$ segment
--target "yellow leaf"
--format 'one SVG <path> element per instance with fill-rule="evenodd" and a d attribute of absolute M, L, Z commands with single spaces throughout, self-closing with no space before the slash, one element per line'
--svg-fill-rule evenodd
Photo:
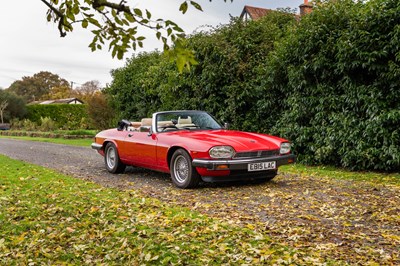
<path fill-rule="evenodd" d="M 399 235 L 383 234 L 382 235 L 382 236 L 388 239 L 393 240 L 396 242 L 400 243 L 400 237 Z"/>
<path fill-rule="evenodd" d="M 256 227 L 252 224 L 248 224 L 245 226 L 249 229 L 254 230 L 255 228 Z"/>

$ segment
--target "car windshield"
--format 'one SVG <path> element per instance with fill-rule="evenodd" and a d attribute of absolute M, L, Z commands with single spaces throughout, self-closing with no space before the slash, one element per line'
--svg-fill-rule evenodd
<path fill-rule="evenodd" d="M 221 126 L 212 116 L 205 112 L 191 111 L 178 111 L 174 112 L 170 112 L 160 113 L 156 115 L 157 132 L 161 132 L 177 130 L 185 130 L 208 129 L 221 129 Z"/>

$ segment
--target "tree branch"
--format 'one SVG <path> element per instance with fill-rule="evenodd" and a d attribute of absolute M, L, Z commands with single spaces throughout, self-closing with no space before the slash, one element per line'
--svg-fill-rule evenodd
<path fill-rule="evenodd" d="M 63 26 L 71 26 L 69 25 L 65 25 L 64 22 L 64 14 L 63 14 L 56 8 L 47 1 L 45 0 L 41 0 L 50 10 L 54 12 L 59 19 L 58 25 L 58 29 L 61 37 L 65 37 L 66 36 L 66 32 L 63 30 Z"/>
<path fill-rule="evenodd" d="M 108 7 L 112 9 L 117 10 L 117 12 L 125 12 L 131 14 L 133 14 L 132 13 L 129 6 L 124 5 L 124 3 L 127 1 L 122 0 L 119 4 L 113 3 L 106 0 L 93 0 L 93 2 L 92 7 L 96 9 L 100 8 L 101 7 Z"/>

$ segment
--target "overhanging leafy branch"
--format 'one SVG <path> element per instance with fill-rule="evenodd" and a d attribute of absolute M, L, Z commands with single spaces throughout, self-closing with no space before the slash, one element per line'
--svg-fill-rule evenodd
<path fill-rule="evenodd" d="M 170 50 L 172 45 L 179 50 L 174 53 L 179 70 L 185 66 L 189 66 L 194 57 L 192 53 L 187 51 L 181 46 L 182 42 L 177 40 L 184 38 L 184 31 L 174 22 L 170 20 L 158 19 L 153 19 L 150 11 L 146 9 L 133 8 L 128 5 L 126 0 L 121 0 L 119 3 L 106 0 L 40 0 L 49 8 L 47 12 L 47 20 L 58 24 L 58 29 L 61 37 L 65 37 L 68 32 L 72 32 L 74 28 L 73 25 L 79 23 L 83 29 L 89 28 L 94 36 L 89 46 L 93 51 L 103 48 L 107 41 L 112 57 L 116 57 L 121 60 L 126 52 L 131 49 L 136 50 L 138 46 L 143 47 L 144 36 L 138 34 L 138 27 L 147 28 L 154 31 L 158 40 L 162 42 L 165 51 Z M 198 10 L 202 11 L 201 7 L 196 1 L 183 1 L 178 8 L 184 15 L 190 6 Z"/>

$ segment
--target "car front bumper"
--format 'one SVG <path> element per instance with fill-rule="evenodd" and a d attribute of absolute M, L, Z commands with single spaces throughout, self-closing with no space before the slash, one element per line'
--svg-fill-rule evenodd
<path fill-rule="evenodd" d="M 202 167 L 208 170 L 243 170 L 248 169 L 248 165 L 253 163 L 276 162 L 276 169 L 281 165 L 290 164 L 295 162 L 296 156 L 292 154 L 284 155 L 270 157 L 261 157 L 245 159 L 236 159 L 222 160 L 200 159 L 194 159 L 192 162 L 192 166 L 197 167 Z"/>
<path fill-rule="evenodd" d="M 91 146 L 92 149 L 98 150 L 98 151 L 102 149 L 103 146 L 100 144 L 96 143 L 92 143 Z"/>

